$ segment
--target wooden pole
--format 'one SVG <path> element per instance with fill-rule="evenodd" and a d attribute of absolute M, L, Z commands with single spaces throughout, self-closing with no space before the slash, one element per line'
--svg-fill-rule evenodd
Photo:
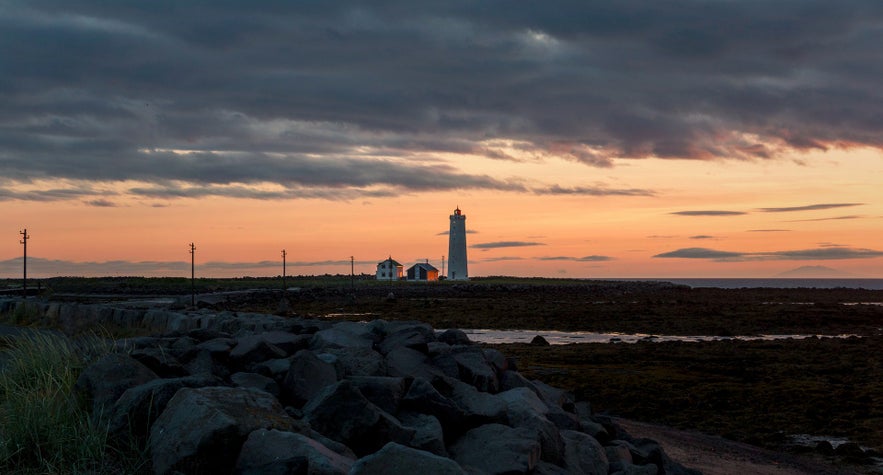
<path fill-rule="evenodd" d="M 20 232 L 22 239 L 20 242 L 23 246 L 23 296 L 26 300 L 27 296 L 27 242 L 30 237 L 27 232 L 26 228 Z"/>

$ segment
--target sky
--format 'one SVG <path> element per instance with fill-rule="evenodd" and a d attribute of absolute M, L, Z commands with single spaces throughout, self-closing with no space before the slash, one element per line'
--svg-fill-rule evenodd
<path fill-rule="evenodd" d="M 426 260 L 440 268 L 447 249 L 448 218 L 458 206 L 466 216 L 470 276 L 500 275 L 593 278 L 773 277 L 797 268 L 823 269 L 832 276 L 883 278 L 883 34 L 883 3 L 878 0 L 730 0 L 503 2 L 389 0 L 372 2 L 261 1 L 0 0 L 0 237 L 0 277 L 21 277 L 26 228 L 29 276 L 82 275 L 189 276 L 192 241 L 198 277 L 281 275 L 284 248 L 289 275 L 350 273 L 373 273 L 376 263 L 390 256 L 407 266 Z"/>

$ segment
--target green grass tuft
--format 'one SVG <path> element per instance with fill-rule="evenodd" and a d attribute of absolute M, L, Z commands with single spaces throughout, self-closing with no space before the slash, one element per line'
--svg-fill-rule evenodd
<path fill-rule="evenodd" d="M 137 455 L 118 453 L 108 447 L 107 427 L 100 417 L 91 417 L 86 407 L 78 398 L 74 389 L 77 378 L 84 367 L 96 358 L 112 350 L 107 340 L 95 337 L 74 341 L 62 335 L 46 332 L 28 332 L 19 337 L 6 340 L 0 375 L 0 473 L 105 473 L 136 472 L 137 469 L 121 469 L 121 467 L 138 467 Z"/>

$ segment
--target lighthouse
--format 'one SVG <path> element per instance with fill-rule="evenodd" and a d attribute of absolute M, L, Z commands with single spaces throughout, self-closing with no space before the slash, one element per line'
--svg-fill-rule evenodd
<path fill-rule="evenodd" d="M 450 280 L 468 280 L 467 260 L 465 223 L 466 217 L 457 206 L 454 212 L 450 217 L 449 245 L 447 278 Z"/>

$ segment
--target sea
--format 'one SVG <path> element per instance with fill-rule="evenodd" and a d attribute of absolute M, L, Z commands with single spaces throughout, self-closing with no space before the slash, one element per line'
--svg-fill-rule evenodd
<path fill-rule="evenodd" d="M 712 287 L 728 289 L 751 288 L 813 288 L 828 289 L 841 288 L 875 290 L 883 290 L 883 279 L 853 278 L 728 278 L 657 278 L 655 279 L 612 279 L 616 280 L 670 282 L 676 284 L 685 285 L 693 288 L 704 287 Z"/>

